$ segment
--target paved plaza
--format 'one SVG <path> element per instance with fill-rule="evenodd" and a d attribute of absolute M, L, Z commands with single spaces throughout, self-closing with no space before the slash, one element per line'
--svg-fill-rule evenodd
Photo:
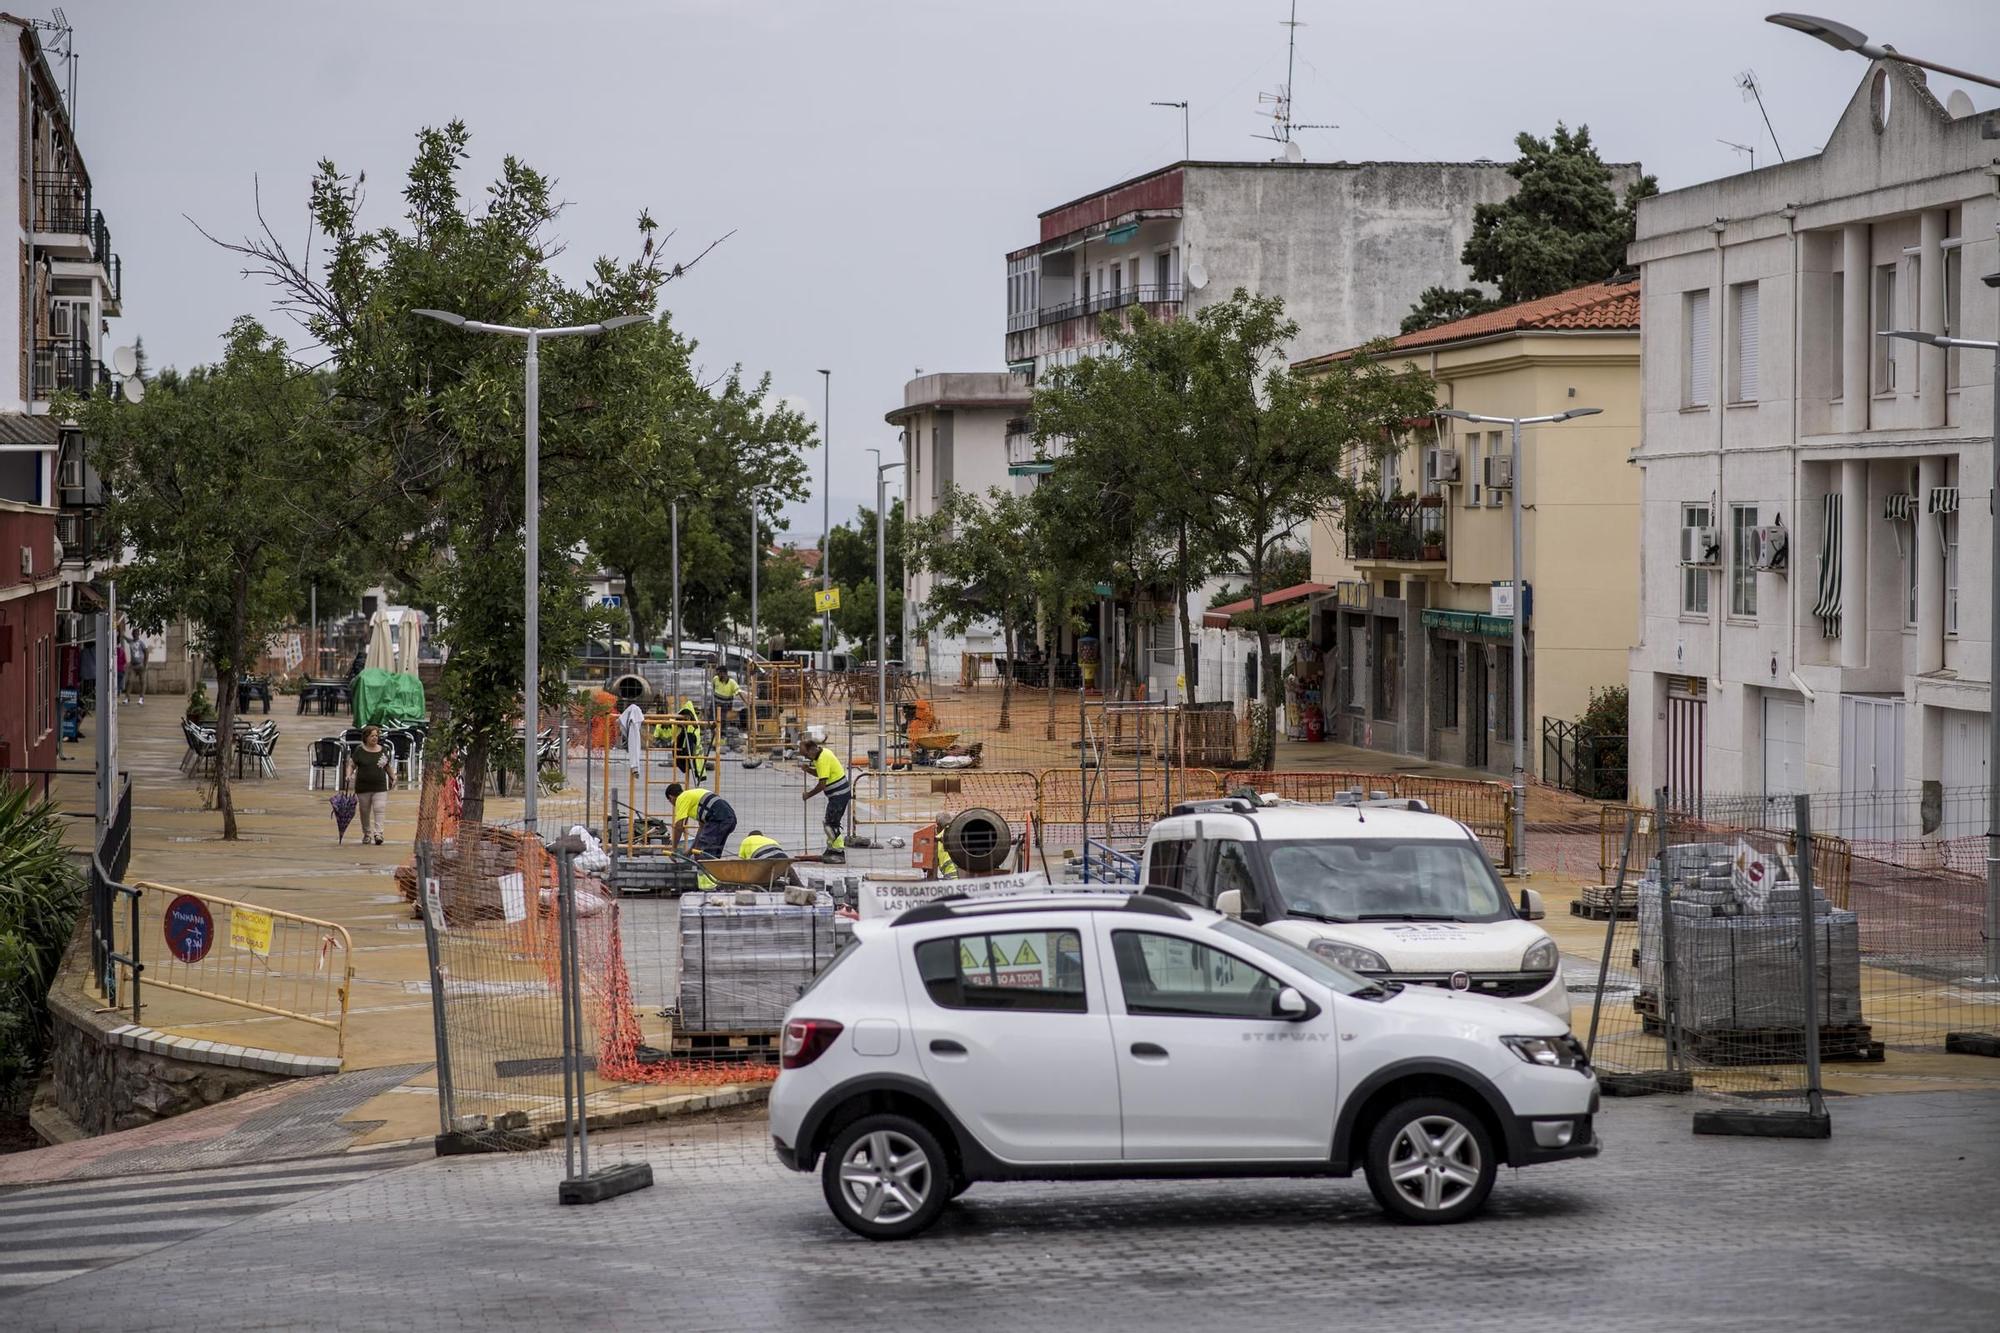
<path fill-rule="evenodd" d="M 1485 1218 L 1463 1226 L 1416 1230 L 1384 1221 L 1360 1181 L 978 1185 L 925 1238 L 877 1245 L 848 1236 L 825 1211 L 816 1180 L 787 1173 L 768 1156 L 761 1117 L 599 1136 L 600 1155 L 650 1159 L 659 1179 L 654 1188 L 587 1209 L 556 1204 L 561 1154 L 425 1160 L 339 1158 L 348 1174 L 315 1178 L 298 1162 L 273 1170 L 270 1192 L 232 1200 L 218 1175 L 152 1178 L 128 1198 L 101 1188 L 85 1200 L 60 1190 L 0 1195 L 0 1247 L 47 1224 L 64 1227 L 0 1268 L 0 1325 L 25 1329 L 795 1328 L 952 1329 L 1380 1328 L 1469 1329 L 1991 1329 L 2000 1291 L 1990 1246 L 2000 1219 L 2000 1094 L 1983 1091 L 1835 1098 L 1830 1142 L 1694 1138 L 1688 1098 L 1613 1102 L 1600 1120 L 1607 1151 L 1598 1159 L 1503 1174 Z M 113 1243 L 134 1225 L 162 1240 L 108 1266 L 70 1252 Z M 65 1274 L 30 1286 L 23 1264 Z"/>

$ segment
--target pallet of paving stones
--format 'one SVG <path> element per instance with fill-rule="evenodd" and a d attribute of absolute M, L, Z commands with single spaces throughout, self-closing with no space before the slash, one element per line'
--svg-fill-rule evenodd
<path fill-rule="evenodd" d="M 1744 1066 L 1803 1062 L 1804 1054 L 1803 1027 L 1752 1028 L 1692 1027 L 1683 1024 L 1679 1030 L 1678 1045 L 1683 1054 L 1700 1063 L 1715 1066 Z M 1864 1023 L 1824 1024 L 1820 1027 L 1821 1060 L 1844 1062 L 1880 1062 L 1886 1058 L 1884 1046 L 1872 1040 L 1872 1028 Z M 1633 1008 L 1641 1017 L 1645 1036 L 1664 1037 L 1657 992 L 1643 990 L 1634 997 Z"/>
<path fill-rule="evenodd" d="M 605 877 L 606 882 L 621 896 L 658 895 L 679 896 L 699 888 L 699 870 L 692 861 L 660 849 L 656 851 L 613 852 Z"/>
<path fill-rule="evenodd" d="M 785 893 L 762 891 L 692 893 L 682 897 L 679 919 L 680 965 L 677 1034 L 774 1034 L 803 990 L 852 938 L 853 921 L 836 914 L 831 895 L 817 892 L 811 905 L 788 902 Z"/>
<path fill-rule="evenodd" d="M 1579 896 L 1570 902 L 1570 913 L 1596 922 L 1612 919 L 1628 920 L 1636 918 L 1638 897 L 1636 887 L 1629 885 L 1621 890 L 1611 885 L 1590 885 L 1583 888 Z"/>

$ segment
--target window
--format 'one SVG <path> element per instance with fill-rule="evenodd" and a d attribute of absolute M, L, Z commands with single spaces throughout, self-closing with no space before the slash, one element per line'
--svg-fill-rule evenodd
<path fill-rule="evenodd" d="M 1944 293 L 1944 333 L 1948 336 L 1960 336 L 1962 300 L 1962 250 L 1960 244 L 1949 244 L 1943 253 Z M 1956 387 L 1960 382 L 1959 349 L 1947 349 L 1947 387 Z"/>
<path fill-rule="evenodd" d="M 1286 983 L 1222 951 L 1186 938 L 1120 929 L 1111 936 L 1127 1013 L 1138 1015 L 1255 1019 L 1276 1017 L 1275 1001 Z"/>
<path fill-rule="evenodd" d="M 1478 508 L 1483 502 L 1483 483 L 1481 437 L 1477 431 L 1467 434 L 1465 450 L 1467 472 L 1464 491 L 1467 508 Z"/>
<path fill-rule="evenodd" d="M 1358 839 L 1273 841 L 1266 844 L 1272 881 L 1283 896 L 1285 909 L 1343 921 L 1408 918 L 1464 923 L 1503 921 L 1515 915 L 1488 858 L 1478 843 L 1466 838 L 1428 841 Z"/>
<path fill-rule="evenodd" d="M 1750 505 L 1731 505 L 1731 588 L 1730 611 L 1731 616 L 1754 618 L 1757 614 L 1756 530 L 1758 523 L 1758 509 Z"/>
<path fill-rule="evenodd" d="M 1191 840 L 1160 840 L 1153 844 L 1148 854 L 1146 883 L 1150 886 L 1180 890 L 1184 887 L 1183 880 L 1188 877 L 1188 865 L 1195 843 Z"/>
<path fill-rule="evenodd" d="M 1375 622 L 1380 651 L 1377 655 L 1373 717 L 1385 720 L 1395 720 L 1399 715 L 1400 687 L 1399 622 L 1379 616 Z"/>
<path fill-rule="evenodd" d="M 1959 472 L 1956 458 L 1947 459 L 1945 485 L 1950 488 L 1953 499 L 1951 511 L 1940 516 L 1944 546 L 1945 568 L 1944 611 L 1946 636 L 1955 636 L 1959 629 L 1960 547 L 1960 515 L 1957 507 Z"/>
<path fill-rule="evenodd" d="M 1501 430 L 1488 433 L 1488 456 L 1496 458 L 1511 458 L 1504 434 Z M 1487 492 L 1487 503 L 1489 507 L 1503 507 L 1507 502 L 1506 497 L 1508 493 L 1506 490 L 1489 488 Z"/>
<path fill-rule="evenodd" d="M 941 432 L 939 427 L 933 426 L 931 433 L 931 451 L 933 460 L 931 498 L 935 501 L 942 499 L 941 488 L 942 471 L 938 457 Z"/>
<path fill-rule="evenodd" d="M 1440 727 L 1448 731 L 1459 727 L 1461 685 L 1460 678 L 1460 645 L 1455 641 L 1441 641 L 1440 702 Z"/>
<path fill-rule="evenodd" d="M 35 713 L 37 737 L 46 736 L 53 726 L 50 672 L 51 666 L 51 639 L 45 636 L 37 641 L 34 667 Z"/>
<path fill-rule="evenodd" d="M 1759 396 L 1759 285 L 1751 281 L 1731 287 L 1733 306 L 1732 333 L 1735 343 L 1732 359 L 1732 380 L 1730 401 L 1739 403 L 1756 402 Z"/>
<path fill-rule="evenodd" d="M 1087 1011 L 1081 938 L 1073 929 L 971 935 L 928 940 L 916 945 L 915 956 L 926 991 L 935 1004 L 948 1009 L 997 1010 L 1081 1013 Z"/>
<path fill-rule="evenodd" d="M 1172 264 L 1170 252 L 1162 251 L 1155 256 L 1155 300 L 1169 300 L 1168 293 L 1171 284 Z"/>
<path fill-rule="evenodd" d="M 1708 570 L 1702 566 L 1683 565 L 1681 610 L 1683 615 L 1706 617 L 1710 614 L 1710 582 Z M 1712 518 L 1707 504 L 1684 504 L 1681 509 L 1683 528 L 1711 526 Z"/>
<path fill-rule="evenodd" d="M 1254 877 L 1243 845 L 1240 841 L 1224 839 L 1217 842 L 1209 878 L 1215 897 L 1228 890 L 1239 893 L 1243 912 L 1255 914 L 1260 904 Z M 1209 900 L 1212 904 L 1215 899 L 1212 895 Z"/>
<path fill-rule="evenodd" d="M 1122 291 L 1122 264 L 1114 263 L 1109 267 L 1107 293 L 1111 305 L 1115 306 L 1119 303 L 1118 299 Z"/>
<path fill-rule="evenodd" d="M 1078 296 L 1086 311 L 1091 297 L 1091 274 L 1086 270 L 1080 274 Z"/>
<path fill-rule="evenodd" d="M 1705 407 L 1709 405 L 1711 393 L 1711 326 L 1710 293 L 1705 289 L 1684 294 L 1685 353 L 1686 361 L 1684 403 L 1690 407 Z"/>
<path fill-rule="evenodd" d="M 1875 269 L 1872 313 L 1869 332 L 1872 349 L 1872 392 L 1878 394 L 1894 393 L 1896 385 L 1896 340 L 1877 336 L 1880 331 L 1899 327 L 1896 306 L 1897 275 L 1895 265 L 1880 265 Z"/>
<path fill-rule="evenodd" d="M 1903 625 L 1907 628 L 1917 626 L 1919 611 L 1918 521 L 1911 522 L 1907 536 L 1899 523 L 1895 530 L 1902 561 L 1905 588 Z M 1909 496 L 1921 496 L 1919 469 L 1912 466 L 1909 476 Z"/>

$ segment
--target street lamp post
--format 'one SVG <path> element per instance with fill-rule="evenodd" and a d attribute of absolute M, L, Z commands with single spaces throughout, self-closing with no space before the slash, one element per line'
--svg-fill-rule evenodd
<path fill-rule="evenodd" d="M 881 774 L 880 789 L 886 792 L 886 774 L 890 764 L 886 741 L 886 712 L 887 698 L 886 675 L 886 471 L 905 465 L 901 459 L 882 464 L 880 448 L 870 448 L 866 451 L 876 456 L 876 567 L 877 635 L 876 640 L 878 737 L 877 760 Z"/>
<path fill-rule="evenodd" d="M 1439 409 L 1436 415 L 1474 423 L 1507 424 L 1511 430 L 1510 506 L 1512 557 L 1512 579 L 1510 724 L 1513 735 L 1512 783 L 1513 792 L 1514 870 L 1519 873 L 1525 866 L 1525 666 L 1524 623 L 1526 611 L 1523 568 L 1521 429 L 1523 425 L 1552 424 L 1602 412 L 1597 408 L 1577 408 L 1554 414 L 1528 417 L 1512 417 L 1476 414 L 1454 409 Z"/>
<path fill-rule="evenodd" d="M 1888 59 L 1990 87 L 2000 88 L 2000 81 L 1973 73 L 1908 55 L 1892 47 L 1868 42 L 1866 35 L 1848 25 L 1811 15 L 1782 12 L 1766 16 L 1767 22 L 1813 36 L 1838 50 L 1855 52 L 1871 60 Z"/>
<path fill-rule="evenodd" d="M 1994 696 L 2000 693 L 2000 660 L 1989 666 L 1989 748 L 1987 776 L 1988 807 L 1987 892 L 1984 932 L 1985 948 L 1983 984 L 2000 985 L 2000 706 L 1994 705 Z M 1987 351 L 1994 354 L 1993 393 L 1994 460 L 2000 468 L 2000 340 L 1976 340 L 1909 330 L 1887 330 L 1881 334 L 1946 349 L 1956 348 Z M 2000 625 L 2000 531 L 1993 528 L 2000 515 L 1989 522 L 1989 574 L 1990 640 Z M 1982 278 L 1987 287 L 2000 289 L 2000 271 Z"/>
<path fill-rule="evenodd" d="M 535 328 L 489 324 L 443 310 L 420 308 L 412 312 L 468 332 L 524 338 L 526 345 L 524 386 L 525 450 L 524 701 L 524 821 L 534 830 L 538 812 L 539 755 L 538 749 L 539 617 L 539 343 L 546 338 L 575 335 L 596 335 L 648 320 L 648 315 L 625 315 L 585 325 Z"/>
<path fill-rule="evenodd" d="M 823 379 L 822 443 L 823 455 L 823 527 L 820 561 L 822 576 L 822 592 L 830 591 L 830 468 L 831 452 L 830 429 L 830 369 L 819 369 Z M 822 611 L 822 649 L 820 666 L 822 671 L 831 671 L 831 611 Z"/>

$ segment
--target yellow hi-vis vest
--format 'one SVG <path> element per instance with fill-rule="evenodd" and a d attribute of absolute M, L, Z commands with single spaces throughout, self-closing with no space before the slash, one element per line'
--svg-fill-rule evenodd
<path fill-rule="evenodd" d="M 744 837 L 739 846 L 738 855 L 740 859 L 779 859 L 786 858 L 787 854 L 782 846 L 777 840 L 761 834 L 749 834 Z"/>

